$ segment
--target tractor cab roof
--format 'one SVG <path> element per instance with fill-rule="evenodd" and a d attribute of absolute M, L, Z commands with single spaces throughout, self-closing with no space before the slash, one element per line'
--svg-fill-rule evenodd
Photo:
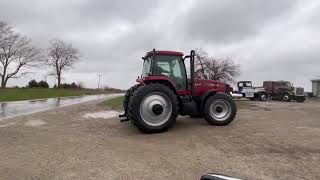
<path fill-rule="evenodd" d="M 177 56 L 183 56 L 183 53 L 182 52 L 172 51 L 155 51 L 155 55 L 162 55 Z M 149 53 L 148 51 L 145 57 L 147 57 L 153 55 L 153 51 L 150 51 Z"/>

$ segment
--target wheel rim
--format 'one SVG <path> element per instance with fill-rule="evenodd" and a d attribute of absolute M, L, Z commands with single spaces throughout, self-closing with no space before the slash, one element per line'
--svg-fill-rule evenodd
<path fill-rule="evenodd" d="M 215 120 L 219 121 L 223 121 L 227 119 L 231 114 L 231 105 L 225 100 L 216 100 L 212 102 L 210 106 L 210 114 Z"/>
<path fill-rule="evenodd" d="M 284 95 L 283 99 L 284 101 L 288 101 L 289 100 L 289 96 L 288 95 Z"/>
<path fill-rule="evenodd" d="M 172 113 L 172 105 L 171 101 L 168 96 L 162 93 L 158 92 L 154 92 L 149 94 L 142 99 L 140 106 L 140 115 L 143 121 L 147 124 L 151 126 L 159 126 L 163 124 L 168 121 Z"/>
<path fill-rule="evenodd" d="M 263 94 L 262 96 L 261 94 L 261 100 L 265 101 L 267 98 L 265 97 L 267 96 Z"/>

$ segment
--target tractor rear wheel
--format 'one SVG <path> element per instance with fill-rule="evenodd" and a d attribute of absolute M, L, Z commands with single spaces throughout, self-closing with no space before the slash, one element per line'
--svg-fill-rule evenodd
<path fill-rule="evenodd" d="M 134 91 L 138 89 L 139 85 L 140 84 L 137 84 L 133 86 L 127 90 L 123 100 L 123 107 L 125 112 L 128 108 L 128 106 L 130 98 L 134 93 Z"/>
<path fill-rule="evenodd" d="M 204 108 L 204 115 L 205 119 L 208 123 L 212 125 L 223 126 L 227 125 L 233 121 L 235 117 L 237 110 L 235 102 L 228 96 L 229 95 L 217 93 L 209 98 L 206 102 Z"/>
<path fill-rule="evenodd" d="M 146 84 L 148 85 L 141 86 L 134 94 L 130 100 L 129 105 L 130 112 L 133 123 L 135 125 L 143 132 L 148 133 L 155 133 L 162 132 L 167 130 L 175 124 L 178 113 L 178 103 L 177 98 L 174 92 L 170 88 L 165 85 L 161 84 Z"/>

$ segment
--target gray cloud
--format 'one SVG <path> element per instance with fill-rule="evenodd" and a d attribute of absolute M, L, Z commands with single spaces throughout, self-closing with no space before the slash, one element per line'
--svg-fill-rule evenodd
<path fill-rule="evenodd" d="M 251 79 L 259 85 L 264 80 L 272 80 L 285 79 L 304 86 L 308 89 L 310 85 L 309 79 L 320 76 L 319 69 L 318 51 L 320 34 L 318 21 L 320 6 L 318 1 L 287 0 L 261 1 L 252 0 L 248 1 L 234 0 L 218 1 L 204 0 L 200 1 L 190 0 L 179 0 L 174 2 L 169 0 L 157 1 L 144 0 L 140 1 L 91 1 L 87 0 L 71 1 L 56 0 L 48 1 L 38 1 L 34 0 L 26 1 L 11 0 L 0 2 L 1 9 L 0 16 L 4 20 L 14 25 L 19 32 L 33 39 L 33 44 L 45 49 L 50 39 L 55 38 L 60 38 L 70 42 L 79 49 L 82 55 L 81 62 L 77 63 L 74 69 L 65 73 L 64 81 L 83 81 L 87 87 L 95 87 L 98 73 L 103 75 L 103 85 L 125 88 L 129 87 L 140 73 L 141 67 L 141 56 L 153 48 L 168 50 L 178 50 L 186 53 L 195 48 L 204 48 L 212 55 L 216 56 L 229 57 L 241 64 L 243 72 L 239 79 Z M 33 75 L 9 83 L 23 85 L 31 78 L 43 79 L 46 72 L 45 70 L 35 70 Z M 55 79 L 48 77 L 52 85 Z"/>
<path fill-rule="evenodd" d="M 291 0 L 269 1 L 250 0 L 245 2 L 240 0 L 226 0 L 222 1 L 212 0 L 200 1 L 195 5 L 190 10 L 182 20 L 183 24 L 184 24 L 183 29 L 187 36 L 195 37 L 206 41 L 210 41 L 218 43 L 229 43 L 233 41 L 238 41 L 257 34 L 263 28 L 274 21 L 276 21 L 278 17 L 284 14 L 288 11 L 295 5 L 296 1 Z"/>

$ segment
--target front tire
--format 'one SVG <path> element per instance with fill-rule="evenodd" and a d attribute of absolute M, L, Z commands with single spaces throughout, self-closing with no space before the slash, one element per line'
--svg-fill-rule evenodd
<path fill-rule="evenodd" d="M 149 84 L 140 87 L 134 94 L 130 100 L 129 105 L 133 123 L 135 125 L 144 133 L 157 133 L 161 132 L 166 131 L 175 124 L 178 113 L 178 103 L 177 98 L 174 92 L 168 87 L 162 84 Z"/>
<path fill-rule="evenodd" d="M 206 101 L 204 109 L 204 115 L 205 119 L 210 125 L 223 126 L 227 125 L 233 121 L 235 117 L 237 110 L 235 102 L 228 96 L 225 94 L 221 94 L 219 93 L 212 96 Z"/>
<path fill-rule="evenodd" d="M 282 100 L 285 102 L 290 102 L 291 101 L 291 97 L 289 93 L 284 93 L 282 97 Z"/>
<path fill-rule="evenodd" d="M 262 92 L 260 93 L 259 94 L 259 100 L 262 101 L 267 101 L 268 98 L 266 93 Z"/>

